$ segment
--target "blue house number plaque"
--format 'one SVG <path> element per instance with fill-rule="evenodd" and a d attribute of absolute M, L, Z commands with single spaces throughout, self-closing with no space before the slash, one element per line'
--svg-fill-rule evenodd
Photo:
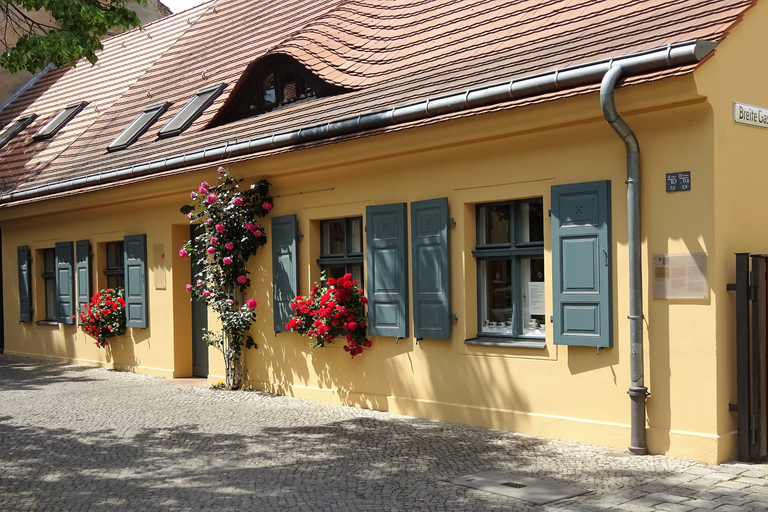
<path fill-rule="evenodd" d="M 686 191 L 691 189 L 691 174 L 689 170 L 684 172 L 670 173 L 666 174 L 666 192 Z"/>

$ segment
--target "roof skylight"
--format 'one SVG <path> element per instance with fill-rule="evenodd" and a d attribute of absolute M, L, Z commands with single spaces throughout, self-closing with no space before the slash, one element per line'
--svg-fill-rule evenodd
<path fill-rule="evenodd" d="M 115 139 L 106 149 L 111 152 L 124 149 L 137 141 L 139 137 L 145 133 L 169 107 L 171 103 L 166 101 L 155 105 L 149 106 L 119 135 Z"/>
<path fill-rule="evenodd" d="M 0 136 L 0 149 L 4 146 L 29 125 L 38 117 L 36 114 L 30 114 L 19 118 Z"/>
<path fill-rule="evenodd" d="M 88 102 L 82 101 L 67 106 L 61 111 L 37 133 L 34 137 L 35 140 L 43 140 L 53 137 L 60 130 L 80 112 L 84 109 Z"/>
<path fill-rule="evenodd" d="M 210 106 L 213 102 L 223 91 L 227 84 L 221 82 L 220 84 L 198 91 L 194 97 L 158 132 L 158 137 L 162 139 L 178 135 L 188 128 L 203 112 L 206 108 Z"/>

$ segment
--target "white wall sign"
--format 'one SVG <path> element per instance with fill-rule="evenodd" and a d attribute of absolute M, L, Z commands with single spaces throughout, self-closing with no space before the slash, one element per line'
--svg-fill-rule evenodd
<path fill-rule="evenodd" d="M 708 290 L 706 260 L 706 253 L 693 253 L 691 254 L 662 254 L 653 256 L 653 297 L 671 299 L 694 298 L 702 299 L 708 297 Z"/>
<path fill-rule="evenodd" d="M 764 128 L 768 128 L 768 108 L 759 107 L 737 102 L 733 102 L 733 117 L 734 123 Z"/>

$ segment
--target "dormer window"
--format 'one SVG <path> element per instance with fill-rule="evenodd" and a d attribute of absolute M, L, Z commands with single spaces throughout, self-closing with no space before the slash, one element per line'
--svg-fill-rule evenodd
<path fill-rule="evenodd" d="M 330 84 L 321 79 L 294 59 L 286 55 L 270 55 L 252 63 L 240 78 L 228 100 L 211 122 L 210 126 L 216 126 L 272 111 L 304 101 L 347 92 L 344 88 Z"/>
<path fill-rule="evenodd" d="M 316 96 L 315 92 L 307 80 L 302 77 L 300 71 L 289 65 L 266 68 L 256 80 L 256 85 L 249 107 L 250 111 L 255 114 L 269 111 L 279 106 Z"/>

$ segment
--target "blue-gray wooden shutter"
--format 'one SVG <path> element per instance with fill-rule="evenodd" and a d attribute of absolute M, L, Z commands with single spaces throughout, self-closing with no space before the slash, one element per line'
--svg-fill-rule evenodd
<path fill-rule="evenodd" d="M 295 214 L 272 218 L 271 228 L 273 275 L 273 303 L 274 307 L 273 316 L 275 333 L 288 331 L 285 326 L 293 315 L 289 303 L 298 295 L 297 239 L 298 235 L 297 218 Z"/>
<path fill-rule="evenodd" d="M 20 314 L 20 322 L 32 321 L 31 287 L 30 252 L 28 246 L 17 246 L 18 264 L 19 298 Z"/>
<path fill-rule="evenodd" d="M 90 244 L 89 240 L 80 240 L 76 242 L 76 273 L 77 295 L 77 301 L 78 309 L 76 314 L 86 309 L 90 301 L 91 292 L 90 283 Z"/>
<path fill-rule="evenodd" d="M 126 314 L 126 327 L 144 328 L 148 327 L 147 314 L 147 290 L 146 267 L 146 234 L 124 236 L 124 271 Z"/>
<path fill-rule="evenodd" d="M 414 306 L 414 336 L 418 338 L 439 339 L 450 339 L 451 333 L 450 289 L 450 276 L 448 234 L 448 198 L 413 202 L 411 206 L 411 221 L 413 272 L 412 282 Z"/>
<path fill-rule="evenodd" d="M 554 344 L 602 347 L 612 347 L 612 293 L 611 220 L 610 180 L 552 186 L 552 224 Z"/>
<path fill-rule="evenodd" d="M 407 235 L 407 203 L 394 204 L 370 206 L 366 208 L 367 261 L 368 273 L 367 283 L 369 316 L 368 331 L 369 335 L 405 338 L 408 334 L 408 308 Z"/>
<path fill-rule="evenodd" d="M 74 324 L 75 305 L 76 303 L 75 295 L 74 264 L 74 242 L 57 242 L 55 245 L 55 282 L 57 309 L 56 310 L 56 319 L 59 323 L 68 324 Z"/>

